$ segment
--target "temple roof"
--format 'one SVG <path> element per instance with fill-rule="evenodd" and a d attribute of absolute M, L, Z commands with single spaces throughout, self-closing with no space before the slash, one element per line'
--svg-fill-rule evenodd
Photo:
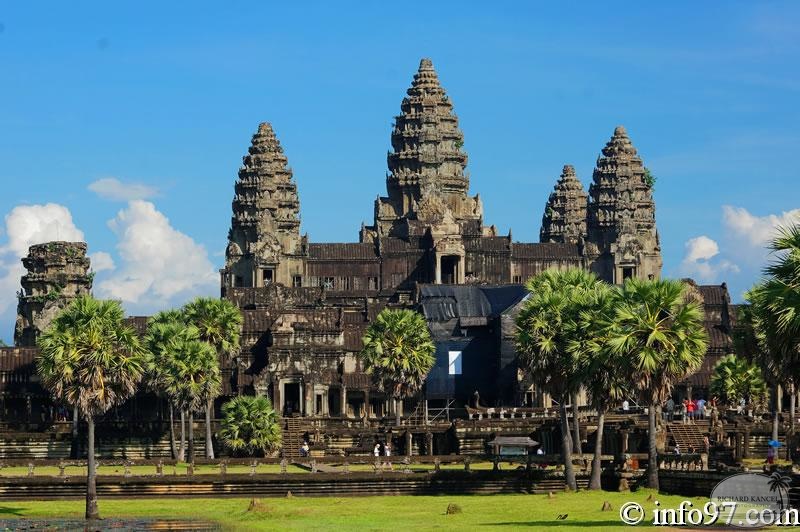
<path fill-rule="evenodd" d="M 321 260 L 373 260 L 377 259 L 376 250 L 374 244 L 370 243 L 310 243 L 308 246 L 309 258 Z"/>
<path fill-rule="evenodd" d="M 576 243 L 586 234 L 587 194 L 578 178 L 572 165 L 564 165 L 562 172 L 545 206 L 540 235 L 540 242 L 563 242 Z"/>
<path fill-rule="evenodd" d="M 514 243 L 512 247 L 512 255 L 514 258 L 537 259 L 580 259 L 582 256 L 579 248 L 577 244 L 565 243 Z"/>

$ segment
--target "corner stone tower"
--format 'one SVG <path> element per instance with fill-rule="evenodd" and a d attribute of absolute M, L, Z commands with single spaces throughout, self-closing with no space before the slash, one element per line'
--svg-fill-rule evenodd
<path fill-rule="evenodd" d="M 659 278 L 662 262 L 659 238 L 655 222 L 655 205 L 652 194 L 652 186 L 646 170 L 624 127 L 618 126 L 597 161 L 589 193 L 587 239 L 586 253 L 592 264 L 592 270 L 607 282 L 620 283 L 629 278 Z"/>
<path fill-rule="evenodd" d="M 281 146 L 270 124 L 262 122 L 253 136 L 251 145 L 239 170 L 232 207 L 233 213 L 226 252 L 226 264 L 222 272 L 222 287 L 261 287 L 277 281 L 289 287 L 302 273 L 302 255 L 304 242 L 299 233 L 300 225 L 299 202 L 296 185 Z"/>
<path fill-rule="evenodd" d="M 565 164 L 559 179 L 550 195 L 545 207 L 540 234 L 540 242 L 544 243 L 553 242 L 578 244 L 586 235 L 587 195 L 582 185 L 577 177 L 573 166 Z"/>
<path fill-rule="evenodd" d="M 21 259 L 28 272 L 21 278 L 22 288 L 19 293 L 17 316 L 14 338 L 15 344 L 19 347 L 35 347 L 38 335 L 48 327 L 58 312 L 79 296 L 90 294 L 94 275 L 89 272 L 90 260 L 86 255 L 87 245 L 82 242 L 70 242 L 56 241 L 31 246 L 27 257 Z"/>
<path fill-rule="evenodd" d="M 464 233 L 481 235 L 482 229 L 482 206 L 478 196 L 468 197 L 469 178 L 465 171 L 467 156 L 463 149 L 463 136 L 450 99 L 441 85 L 430 59 L 422 59 L 411 86 L 401 104 L 401 114 L 396 117 L 391 139 L 393 151 L 388 154 L 387 197 L 379 197 L 375 204 L 375 226 L 361 228 L 361 242 L 371 241 L 375 236 L 393 236 L 404 238 L 421 233 L 424 227 L 445 219 L 458 223 Z"/>

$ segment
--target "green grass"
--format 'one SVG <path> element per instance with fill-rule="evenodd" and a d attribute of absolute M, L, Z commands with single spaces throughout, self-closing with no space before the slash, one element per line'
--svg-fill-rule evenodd
<path fill-rule="evenodd" d="M 117 499 L 100 500 L 100 514 L 107 518 L 123 517 L 185 519 L 218 522 L 227 530 L 267 530 L 290 529 L 317 530 L 396 530 L 400 528 L 420 530 L 469 530 L 477 528 L 548 530 L 577 530 L 590 527 L 594 530 L 619 530 L 625 528 L 619 520 L 619 506 L 628 501 L 636 501 L 646 508 L 650 518 L 658 500 L 662 507 L 676 507 L 686 497 L 658 495 L 646 489 L 631 493 L 593 492 L 556 493 L 552 499 L 545 495 L 443 496 L 385 496 L 350 498 L 301 498 L 260 499 L 263 507 L 258 511 L 247 511 L 251 499 L 185 499 L 175 498 L 123 500 Z M 81 518 L 84 506 L 83 501 L 12 501 L 0 503 L 0 518 Z M 445 512 L 450 502 L 459 505 L 464 512 L 447 516 Z M 604 501 L 610 501 L 612 511 L 600 511 Z M 693 498 L 693 502 L 702 507 L 706 499 Z M 566 519 L 558 520 L 558 515 L 568 514 Z M 647 500 L 652 493 L 654 500 Z"/>

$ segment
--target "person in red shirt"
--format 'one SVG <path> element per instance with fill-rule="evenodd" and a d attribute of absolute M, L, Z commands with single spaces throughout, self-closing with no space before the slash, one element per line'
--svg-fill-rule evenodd
<path fill-rule="evenodd" d="M 693 422 L 694 418 L 694 414 L 696 409 L 696 402 L 693 400 L 688 400 L 687 405 L 687 411 L 690 422 Z"/>

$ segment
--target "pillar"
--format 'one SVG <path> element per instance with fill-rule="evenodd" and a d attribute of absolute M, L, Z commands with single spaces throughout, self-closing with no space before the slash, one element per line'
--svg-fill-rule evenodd
<path fill-rule="evenodd" d="M 426 454 L 430 456 L 434 455 L 433 444 L 433 435 L 430 431 L 425 434 L 426 442 Z"/>
<path fill-rule="evenodd" d="M 750 428 L 746 427 L 744 432 L 743 439 L 743 450 L 742 455 L 745 459 L 750 457 Z"/>
<path fill-rule="evenodd" d="M 412 434 L 408 429 L 405 433 L 405 446 L 406 456 L 412 456 L 413 452 L 412 445 L 413 440 L 412 439 Z"/>
<path fill-rule="evenodd" d="M 628 451 L 629 435 L 629 431 L 624 429 L 620 431 L 621 442 L 620 445 L 620 453 L 625 455 Z"/>
<path fill-rule="evenodd" d="M 347 405 L 346 399 L 347 395 L 347 388 L 343 383 L 340 389 L 340 413 L 341 417 L 347 417 L 347 409 L 346 405 Z"/>
<path fill-rule="evenodd" d="M 370 416 L 370 393 L 368 388 L 364 390 L 364 418 L 365 422 L 369 420 Z"/>

